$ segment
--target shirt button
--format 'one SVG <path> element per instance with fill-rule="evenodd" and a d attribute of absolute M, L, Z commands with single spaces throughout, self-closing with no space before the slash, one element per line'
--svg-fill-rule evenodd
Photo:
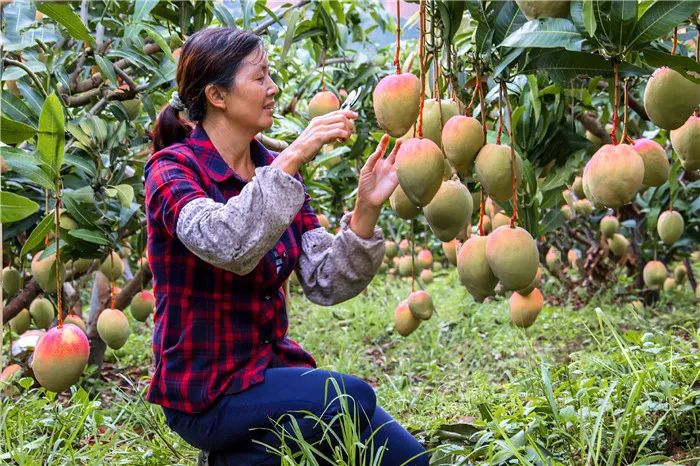
<path fill-rule="evenodd" d="M 266 344 L 270 344 L 271 342 L 272 341 L 268 338 L 267 338 L 263 340 L 263 343 Z"/>
<path fill-rule="evenodd" d="M 269 301 L 271 298 L 271 296 L 269 295 L 265 295 L 264 298 L 265 300 Z"/>

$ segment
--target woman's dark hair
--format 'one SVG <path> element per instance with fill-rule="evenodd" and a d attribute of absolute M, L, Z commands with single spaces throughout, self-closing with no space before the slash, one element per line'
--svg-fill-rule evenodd
<path fill-rule="evenodd" d="M 182 48 L 177 67 L 176 77 L 178 94 L 187 112 L 187 119 L 183 118 L 178 110 L 170 104 L 166 105 L 157 117 L 151 136 L 155 151 L 181 141 L 188 136 L 193 126 L 191 122 L 201 121 L 206 115 L 206 97 L 204 91 L 206 85 L 212 84 L 228 89 L 232 88 L 235 75 L 243 59 L 256 49 L 263 50 L 263 44 L 260 37 L 253 33 L 230 27 L 203 28 L 187 39 Z"/>

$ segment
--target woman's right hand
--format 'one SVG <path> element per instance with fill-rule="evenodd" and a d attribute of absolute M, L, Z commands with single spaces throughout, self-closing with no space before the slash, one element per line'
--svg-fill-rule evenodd
<path fill-rule="evenodd" d="M 349 110 L 339 110 L 317 117 L 313 118 L 297 139 L 292 142 L 287 148 L 283 150 L 272 164 L 277 165 L 289 174 L 295 174 L 303 164 L 313 160 L 324 144 L 348 140 L 355 128 L 354 121 L 359 116 L 356 112 Z"/>

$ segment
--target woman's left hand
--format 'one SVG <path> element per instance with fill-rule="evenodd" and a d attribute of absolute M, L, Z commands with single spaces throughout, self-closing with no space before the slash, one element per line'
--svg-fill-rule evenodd
<path fill-rule="evenodd" d="M 375 152 L 370 156 L 361 170 L 358 184 L 357 203 L 366 207 L 380 209 L 382 205 L 390 196 L 398 185 L 398 178 L 394 165 L 397 153 L 401 144 L 400 140 L 396 143 L 390 155 L 386 158 L 383 157 L 387 149 L 389 142 L 389 135 L 385 134 L 382 138 Z"/>

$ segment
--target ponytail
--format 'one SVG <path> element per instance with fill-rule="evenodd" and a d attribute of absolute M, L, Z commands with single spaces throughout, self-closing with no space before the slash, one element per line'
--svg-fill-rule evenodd
<path fill-rule="evenodd" d="M 190 133 L 192 129 L 192 124 L 182 117 L 177 109 L 174 108 L 172 104 L 167 104 L 157 117 L 151 136 L 152 138 L 154 152 L 158 151 L 173 144 L 183 141 Z"/>

